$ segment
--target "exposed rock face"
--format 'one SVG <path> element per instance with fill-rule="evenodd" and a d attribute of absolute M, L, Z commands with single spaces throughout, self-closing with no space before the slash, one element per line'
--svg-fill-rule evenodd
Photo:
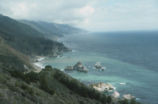
<path fill-rule="evenodd" d="M 120 96 L 119 92 L 115 91 L 114 92 L 112 95 L 112 97 L 117 98 L 121 97 Z"/>
<path fill-rule="evenodd" d="M 63 70 L 68 71 L 75 71 L 84 72 L 88 72 L 87 68 L 84 66 L 83 65 L 81 62 L 77 62 L 74 66 L 68 66 Z"/>
<path fill-rule="evenodd" d="M 97 62 L 95 65 L 96 70 L 97 69 L 101 69 L 102 67 L 100 63 L 101 62 Z"/>
<path fill-rule="evenodd" d="M 77 62 L 73 67 L 73 69 L 81 72 L 88 72 L 87 68 L 84 66 L 83 66 L 81 62 Z"/>
<path fill-rule="evenodd" d="M 99 83 L 95 84 L 90 85 L 95 89 L 101 92 L 107 92 L 108 91 L 109 92 L 115 90 L 116 88 L 112 85 L 108 83 Z"/>
<path fill-rule="evenodd" d="M 124 96 L 123 94 L 123 99 L 125 99 L 130 100 L 136 98 L 130 94 L 125 94 Z"/>
<path fill-rule="evenodd" d="M 104 66 L 103 68 L 100 62 L 95 62 L 97 63 L 93 66 L 98 70 L 104 71 L 106 68 Z"/>

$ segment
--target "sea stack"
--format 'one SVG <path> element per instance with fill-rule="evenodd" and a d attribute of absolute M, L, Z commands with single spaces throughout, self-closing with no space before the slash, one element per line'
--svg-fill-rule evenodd
<path fill-rule="evenodd" d="M 93 66 L 98 70 L 103 71 L 107 68 L 104 67 L 103 68 L 100 62 L 96 62 L 97 63 Z"/>
<path fill-rule="evenodd" d="M 83 65 L 81 62 L 77 62 L 74 66 L 68 66 L 63 70 L 68 71 L 76 71 L 83 72 L 87 73 L 88 71 L 86 67 L 84 66 Z"/>
<path fill-rule="evenodd" d="M 73 67 L 74 70 L 81 72 L 88 72 L 87 68 L 84 66 L 83 65 L 81 62 L 77 62 Z"/>

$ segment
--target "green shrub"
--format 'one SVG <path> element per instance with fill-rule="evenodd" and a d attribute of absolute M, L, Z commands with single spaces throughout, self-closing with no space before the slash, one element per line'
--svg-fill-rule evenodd
<path fill-rule="evenodd" d="M 107 99 L 107 103 L 109 104 L 113 101 L 112 100 L 111 96 L 108 96 Z"/>
<path fill-rule="evenodd" d="M 52 71 L 54 69 L 49 65 L 45 66 L 46 67 L 42 70 L 47 71 Z"/>
<path fill-rule="evenodd" d="M 25 90 L 29 87 L 25 84 L 23 83 L 22 82 L 20 87 L 24 90 Z"/>
<path fill-rule="evenodd" d="M 25 79 L 25 76 L 23 72 L 15 70 L 11 71 L 8 72 L 12 75 L 10 76 L 12 76 L 16 78 Z"/>
<path fill-rule="evenodd" d="M 126 99 L 122 100 L 121 101 L 120 99 L 119 104 L 129 104 L 129 101 Z"/>
<path fill-rule="evenodd" d="M 122 99 L 124 100 L 120 100 L 119 103 L 120 104 L 141 104 L 141 103 L 136 101 L 136 99 L 126 100 L 128 99 Z"/>
<path fill-rule="evenodd" d="M 9 72 L 11 75 L 12 76 L 16 78 L 22 79 L 23 80 L 28 83 L 33 82 L 37 82 L 39 79 L 38 73 L 36 73 L 32 71 L 26 74 L 24 74 L 24 73 L 20 71 L 15 70 L 13 71 L 9 71 Z"/>
<path fill-rule="evenodd" d="M 38 73 L 36 73 L 32 71 L 24 75 L 24 80 L 28 83 L 32 82 L 36 82 L 40 80 L 39 79 Z"/>
<path fill-rule="evenodd" d="M 0 92 L 0 98 L 5 96 Z"/>
<path fill-rule="evenodd" d="M 68 88 L 82 96 L 85 97 L 97 100 L 105 104 L 106 103 L 108 102 L 107 97 L 106 99 L 106 95 L 100 93 L 92 88 L 89 87 L 81 83 L 77 80 L 72 78 L 69 76 L 68 76 L 62 72 L 58 70 L 56 70 L 56 72 L 54 76 L 55 80 L 56 79 L 68 87 Z M 112 99 L 109 98 L 109 101 L 110 103 Z"/>
<path fill-rule="evenodd" d="M 45 91 L 52 95 L 56 92 L 55 91 L 49 87 L 48 79 L 46 79 L 47 74 L 44 73 L 44 74 L 40 76 L 40 81 L 39 79 L 40 84 L 40 88 Z"/>
<path fill-rule="evenodd" d="M 33 88 L 24 83 L 23 84 L 22 82 L 21 87 L 23 90 L 31 95 L 35 95 L 34 94 Z"/>
<path fill-rule="evenodd" d="M 6 83 L 7 80 L 5 79 L 4 75 L 0 73 L 0 83 Z"/>

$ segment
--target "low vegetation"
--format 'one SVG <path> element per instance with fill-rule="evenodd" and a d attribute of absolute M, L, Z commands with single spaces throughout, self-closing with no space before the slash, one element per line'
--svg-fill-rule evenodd
<path fill-rule="evenodd" d="M 67 75 L 61 71 L 50 66 L 46 66 L 45 69 L 44 69 L 39 73 L 32 72 L 26 73 L 15 71 L 11 71 L 9 72 L 11 76 L 25 82 L 18 84 L 15 85 L 18 86 L 30 95 L 33 96 L 34 96 L 35 93 L 32 86 L 31 88 L 30 85 L 34 85 L 34 87 L 35 87 L 42 90 L 47 93 L 51 96 L 57 96 L 63 98 L 64 102 L 71 98 L 67 98 L 68 96 L 71 97 L 77 96 L 82 98 L 91 100 L 93 99 L 94 104 L 109 104 L 116 103 L 116 102 L 117 101 L 113 101 L 112 97 L 101 93 L 92 88 L 87 86 L 75 79 Z M 127 100 L 119 100 L 117 103 L 118 104 L 140 104 L 133 100 L 129 101 Z M 84 100 L 79 101 L 85 104 L 82 102 L 86 102 Z M 75 99 L 79 100 L 79 99 L 75 97 Z M 73 102 L 72 100 L 71 104 Z M 87 104 L 89 104 L 88 102 Z"/>

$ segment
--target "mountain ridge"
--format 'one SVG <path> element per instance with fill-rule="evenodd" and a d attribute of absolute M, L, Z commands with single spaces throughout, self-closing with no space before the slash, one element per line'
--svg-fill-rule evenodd
<path fill-rule="evenodd" d="M 61 37 L 65 35 L 74 34 L 87 32 L 88 31 L 79 28 L 73 27 L 69 25 L 65 24 L 59 24 L 51 22 L 39 21 L 34 21 L 24 20 L 19 21 L 25 24 L 28 24 L 29 25 L 38 31 L 46 35 L 46 37 L 54 37 L 52 36 L 56 37 L 54 36 L 59 37 Z"/>
<path fill-rule="evenodd" d="M 36 30 L 30 26 L 26 24 L 20 22 L 16 20 L 10 18 L 6 16 L 2 16 L 1 14 L 0 19 L 0 37 L 3 38 L 6 43 L 17 50 L 25 54 L 30 55 L 50 55 L 55 56 L 64 52 L 64 51 L 68 51 L 68 47 L 67 49 L 63 44 L 44 37 L 44 34 Z"/>

